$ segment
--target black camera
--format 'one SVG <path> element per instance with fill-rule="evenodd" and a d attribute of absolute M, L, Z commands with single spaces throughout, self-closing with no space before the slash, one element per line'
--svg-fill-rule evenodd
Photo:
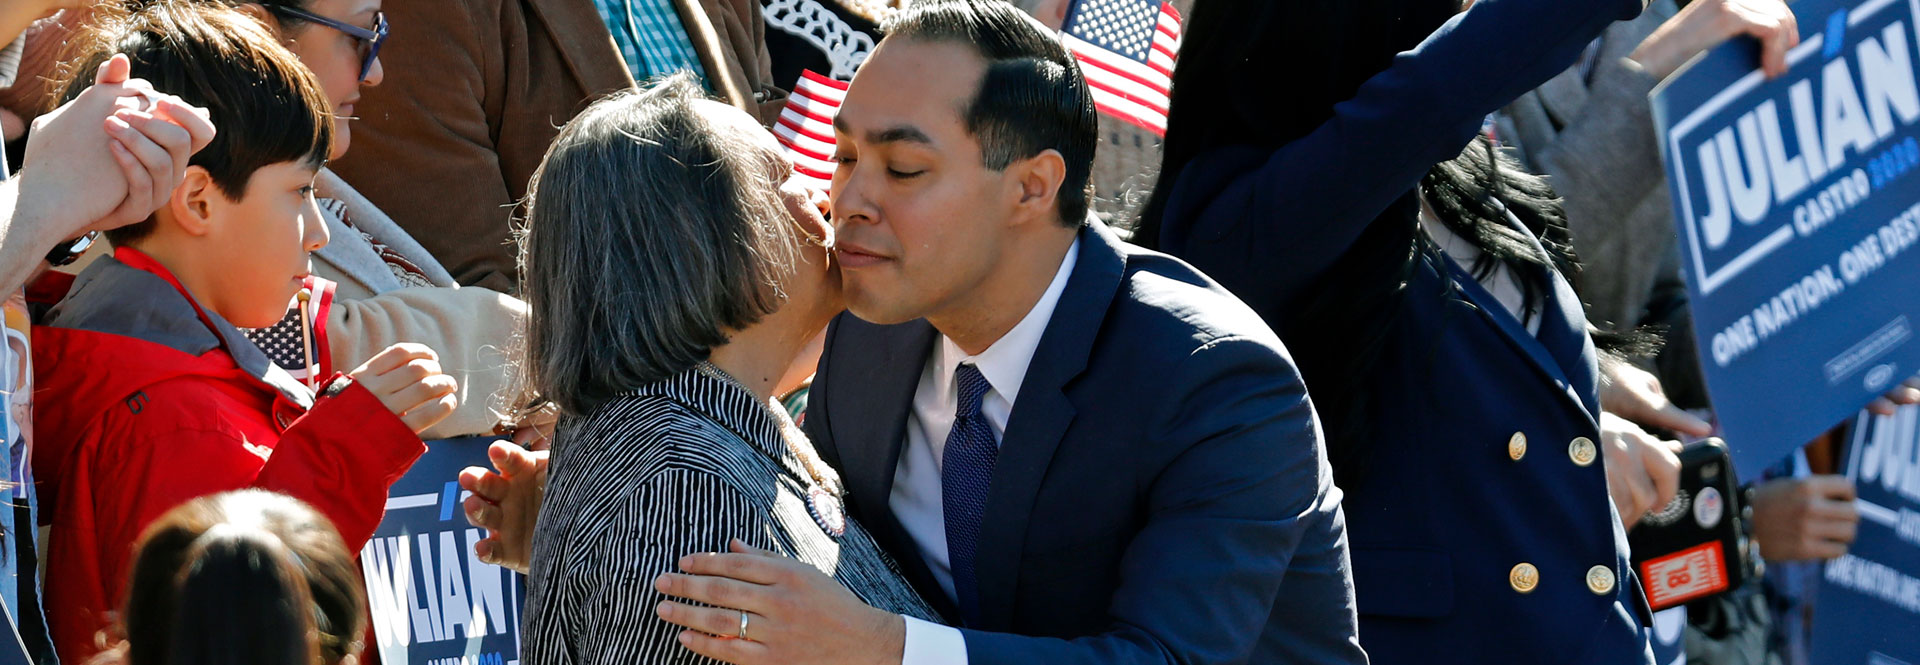
<path fill-rule="evenodd" d="M 1667 505 L 1644 516 L 1629 535 L 1633 564 L 1642 581 L 1652 610 L 1659 611 L 1742 587 L 1748 575 L 1747 554 L 1743 541 L 1744 501 L 1726 445 L 1716 437 L 1687 445 L 1679 454 L 1681 465 L 1678 493 Z"/>

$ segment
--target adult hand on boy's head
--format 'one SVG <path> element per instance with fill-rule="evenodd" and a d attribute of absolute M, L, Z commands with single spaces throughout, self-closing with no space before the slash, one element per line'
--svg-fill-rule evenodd
<path fill-rule="evenodd" d="M 35 120 L 21 174 L 22 205 L 54 227 L 46 229 L 46 237 L 70 238 L 90 230 L 105 230 L 141 221 L 164 204 L 183 175 L 192 154 L 211 141 L 215 132 L 206 111 L 154 91 L 144 80 L 129 79 L 130 67 L 125 55 L 116 55 L 96 71 L 95 84 L 63 106 Z"/>
<path fill-rule="evenodd" d="M 442 372 L 435 353 L 427 347 L 419 344 L 404 343 L 391 346 L 348 374 L 355 381 L 371 392 L 412 430 L 419 433 L 440 422 L 450 415 L 458 404 L 456 380 Z"/>

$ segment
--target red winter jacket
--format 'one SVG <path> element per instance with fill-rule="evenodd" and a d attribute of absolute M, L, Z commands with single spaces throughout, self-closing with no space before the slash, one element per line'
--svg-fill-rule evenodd
<path fill-rule="evenodd" d="M 359 551 L 381 520 L 388 487 L 426 450 L 421 440 L 364 388 L 357 385 L 319 401 L 215 313 L 202 310 L 164 267 L 136 250 L 122 248 L 88 268 L 33 335 L 36 423 L 33 459 L 43 522 L 51 524 L 46 550 L 45 611 L 61 661 L 82 664 L 97 652 L 95 633 L 109 625 L 124 596 L 135 541 L 147 525 L 169 509 L 195 497 L 242 488 L 271 489 L 306 501 L 335 523 L 351 551 Z"/>

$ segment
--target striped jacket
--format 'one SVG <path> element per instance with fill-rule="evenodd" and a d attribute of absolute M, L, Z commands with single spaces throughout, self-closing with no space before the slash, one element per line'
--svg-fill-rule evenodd
<path fill-rule="evenodd" d="M 687 553 L 722 551 L 735 536 L 753 546 L 798 558 L 833 576 L 863 601 L 882 610 L 938 621 L 937 615 L 909 586 L 863 528 L 849 520 L 841 537 L 830 535 L 810 513 L 808 495 L 821 487 L 786 442 L 811 448 L 785 413 L 761 403 L 737 384 L 695 368 L 665 381 L 616 398 L 591 414 L 564 423 L 554 443 L 546 493 L 534 534 L 522 657 L 524 665 L 587 663 L 709 663 L 675 641 L 679 628 L 656 618 L 653 609 L 663 599 L 651 582 Z"/>

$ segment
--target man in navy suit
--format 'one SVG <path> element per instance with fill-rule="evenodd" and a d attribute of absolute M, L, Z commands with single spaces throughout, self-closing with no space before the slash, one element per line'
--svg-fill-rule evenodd
<path fill-rule="evenodd" d="M 1259 316 L 1190 265 L 1125 244 L 1087 214 L 1089 170 L 1096 139 L 1095 111 L 1086 83 L 1061 44 L 1016 8 L 988 0 L 935 0 L 905 8 L 854 81 L 836 120 L 838 162 L 832 193 L 837 255 L 851 312 L 832 324 L 812 391 L 806 433 L 848 487 L 848 509 L 894 557 L 907 578 L 958 627 L 940 626 L 874 611 L 807 566 L 750 552 L 691 556 L 657 582 L 664 593 L 716 607 L 667 602 L 657 609 L 663 619 L 688 627 L 681 641 L 695 652 L 734 663 L 1362 663 L 1343 518 L 1312 407 L 1290 356 Z"/>

